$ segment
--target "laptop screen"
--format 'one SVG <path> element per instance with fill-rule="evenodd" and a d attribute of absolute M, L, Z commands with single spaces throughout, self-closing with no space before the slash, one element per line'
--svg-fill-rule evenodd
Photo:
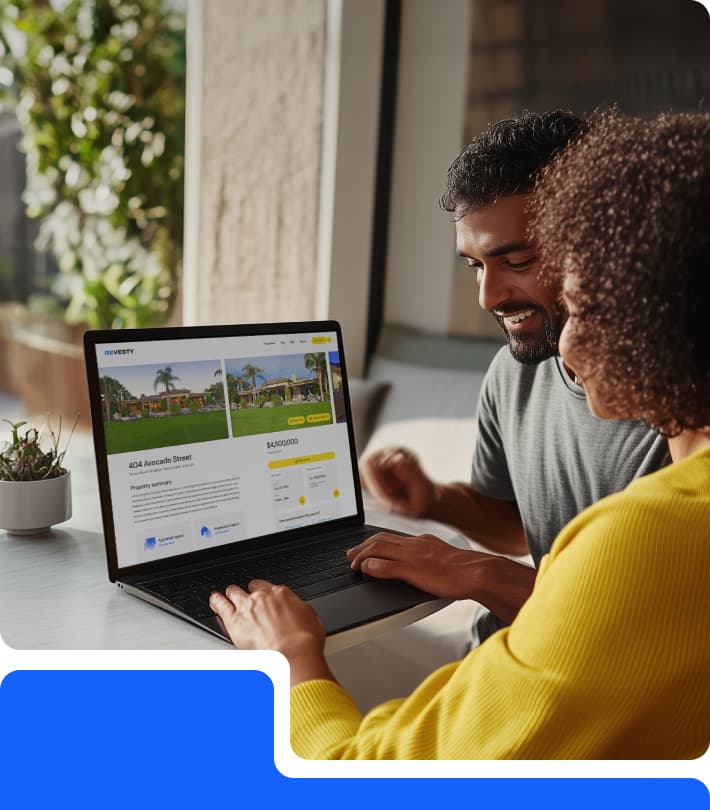
<path fill-rule="evenodd" d="M 124 339 L 124 333 L 101 333 L 107 340 L 95 344 L 98 386 L 92 385 L 95 424 L 99 399 L 119 569 L 356 515 L 358 510 L 344 396 L 341 351 L 336 330 L 264 334 L 216 335 L 134 340 Z"/>

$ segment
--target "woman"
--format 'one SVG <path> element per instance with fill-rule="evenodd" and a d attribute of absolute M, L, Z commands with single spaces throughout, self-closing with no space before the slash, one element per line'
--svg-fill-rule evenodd
<path fill-rule="evenodd" d="M 559 346 L 564 361 L 585 387 L 591 411 L 603 418 L 643 418 L 667 435 L 674 463 L 590 507 L 564 528 L 540 566 L 533 593 L 509 628 L 501 630 L 462 660 L 434 672 L 407 699 L 388 701 L 363 717 L 348 694 L 334 681 L 323 654 L 324 634 L 316 614 L 287 589 L 256 581 L 248 594 L 233 585 L 211 601 L 238 647 L 278 649 L 291 663 L 292 744 L 297 754 L 309 758 L 682 758 L 699 756 L 710 743 L 710 433 L 710 353 L 704 327 L 710 300 L 710 115 L 667 116 L 650 123 L 606 114 L 549 168 L 534 196 L 534 236 L 547 274 L 555 267 L 564 275 L 564 297 L 569 313 Z"/>

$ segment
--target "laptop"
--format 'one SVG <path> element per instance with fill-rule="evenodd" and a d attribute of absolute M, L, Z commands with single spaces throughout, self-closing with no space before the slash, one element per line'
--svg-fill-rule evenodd
<path fill-rule="evenodd" d="M 287 585 L 314 607 L 330 635 L 418 606 L 436 598 L 401 581 L 371 579 L 351 570 L 344 551 L 382 529 L 365 524 L 341 331 L 336 321 L 93 331 L 85 333 L 84 345 L 109 579 L 117 586 L 228 641 L 228 634 L 208 605 L 209 593 L 235 583 L 244 587 L 256 577 Z"/>

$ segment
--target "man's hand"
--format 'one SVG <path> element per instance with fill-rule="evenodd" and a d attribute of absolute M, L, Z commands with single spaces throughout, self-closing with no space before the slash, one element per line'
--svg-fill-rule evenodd
<path fill-rule="evenodd" d="M 532 591 L 536 574 L 535 569 L 512 561 L 498 555 L 459 549 L 430 534 L 408 537 L 380 532 L 347 552 L 352 567 L 376 578 L 400 579 L 436 596 L 455 599 L 472 599 L 478 601 L 507 623 L 511 623 Z"/>
<path fill-rule="evenodd" d="M 412 517 L 425 517 L 429 515 L 437 496 L 435 485 L 422 470 L 416 455 L 407 449 L 398 447 L 381 450 L 374 453 L 360 464 L 360 473 L 363 484 L 377 499 L 383 502 L 395 512 Z"/>
<path fill-rule="evenodd" d="M 524 529 L 516 504 L 482 495 L 469 484 L 456 481 L 448 484 L 434 483 L 424 472 L 416 455 L 405 448 L 398 447 L 377 451 L 360 463 L 360 474 L 363 485 L 380 501 L 397 513 L 410 517 L 430 519 L 456 528 L 464 534 L 498 553 L 524 555 L 528 550 Z"/>
<path fill-rule="evenodd" d="M 408 537 L 382 532 L 346 552 L 353 568 L 373 577 L 384 579 L 401 579 L 427 592 L 440 597 L 459 599 L 477 598 L 476 587 L 481 567 L 491 556 L 477 551 L 459 549 L 430 534 Z"/>

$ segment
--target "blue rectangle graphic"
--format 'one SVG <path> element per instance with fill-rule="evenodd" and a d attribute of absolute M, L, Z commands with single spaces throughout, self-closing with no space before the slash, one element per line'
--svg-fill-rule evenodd
<path fill-rule="evenodd" d="M 679 808 L 697 810 L 710 807 L 707 789 L 699 782 L 688 779 L 297 779 L 284 777 L 273 764 L 273 686 L 268 676 L 256 671 L 167 671 L 19 671 L 8 674 L 0 688 L 0 768 L 2 807 L 9 808 L 172 808 L 272 807 L 346 810 L 377 807 L 436 808 L 480 807 L 541 809 L 566 808 Z M 485 765 L 471 762 L 471 776 L 485 773 Z"/>

